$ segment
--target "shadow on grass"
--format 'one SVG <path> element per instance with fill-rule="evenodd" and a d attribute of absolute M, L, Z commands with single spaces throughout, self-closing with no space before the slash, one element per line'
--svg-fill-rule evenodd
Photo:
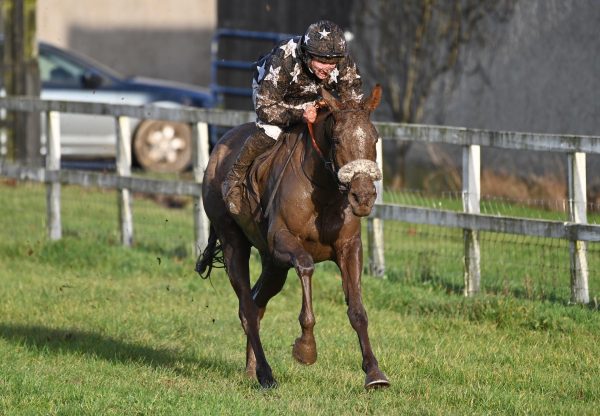
<path fill-rule="evenodd" d="M 240 373 L 242 369 L 229 362 L 214 358 L 190 357 L 174 350 L 154 348 L 109 337 L 97 333 L 75 329 L 60 329 L 34 325 L 35 326 L 0 324 L 0 337 L 10 342 L 18 343 L 37 350 L 60 354 L 69 353 L 87 355 L 100 358 L 110 362 L 142 364 L 156 369 L 165 368 L 171 369 L 178 374 L 190 377 L 196 377 L 209 371 L 217 373 L 224 377 L 230 377 Z"/>

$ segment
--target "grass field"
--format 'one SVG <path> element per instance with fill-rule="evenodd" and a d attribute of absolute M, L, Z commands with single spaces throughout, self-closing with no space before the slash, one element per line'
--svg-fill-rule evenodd
<path fill-rule="evenodd" d="M 62 194 L 88 202 L 64 209 L 65 237 L 57 243 L 45 239 L 43 187 L 0 187 L 0 297 L 0 415 L 50 414 L 71 415 L 308 414 L 597 414 L 600 406 L 600 314 L 596 307 L 571 306 L 560 300 L 532 300 L 500 292 L 467 300 L 437 280 L 392 278 L 385 280 L 363 278 L 364 301 L 370 318 L 370 335 L 381 366 L 393 384 L 388 390 L 364 391 L 358 341 L 347 320 L 339 276 L 330 264 L 319 265 L 314 280 L 314 301 L 319 358 L 316 364 L 306 368 L 291 358 L 291 345 L 300 332 L 297 317 L 300 309 L 301 289 L 297 278 L 291 273 L 285 288 L 269 305 L 262 327 L 263 343 L 280 388 L 264 391 L 244 375 L 245 340 L 237 316 L 237 300 L 222 270 L 215 271 L 211 281 L 200 280 L 193 271 L 195 259 L 191 257 L 189 243 L 192 232 L 185 227 L 187 215 L 147 200 L 136 202 L 141 211 L 136 230 L 143 242 L 128 250 L 119 246 L 112 206 L 92 203 L 93 198 L 115 201 L 115 193 L 93 194 L 65 187 Z M 444 280 L 443 268 L 438 267 L 432 273 Z M 257 260 L 252 258 L 253 274 L 257 273 Z"/>

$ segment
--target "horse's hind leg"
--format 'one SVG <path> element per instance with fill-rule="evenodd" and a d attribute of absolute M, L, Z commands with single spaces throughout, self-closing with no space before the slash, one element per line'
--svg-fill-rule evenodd
<path fill-rule="evenodd" d="M 262 270 L 261 275 L 252 289 L 252 297 L 259 310 L 259 324 L 264 315 L 268 301 L 273 297 L 280 292 L 283 287 L 287 277 L 287 268 L 276 267 L 271 261 L 263 257 L 262 262 Z M 251 343 L 247 341 L 246 366 L 246 373 L 251 377 L 256 377 L 256 358 Z"/>
<path fill-rule="evenodd" d="M 235 291 L 239 300 L 239 317 L 243 328 L 247 336 L 247 340 L 253 351 L 256 361 L 255 368 L 256 372 L 256 376 L 261 386 L 267 388 L 275 387 L 277 384 L 272 374 L 272 371 L 266 359 L 259 334 L 259 328 L 260 312 L 251 295 L 249 271 L 249 263 L 250 245 L 245 241 L 237 241 L 237 244 L 232 244 L 232 240 L 237 240 L 236 238 L 230 239 L 221 239 L 223 246 L 224 259 L 231 284 Z"/>

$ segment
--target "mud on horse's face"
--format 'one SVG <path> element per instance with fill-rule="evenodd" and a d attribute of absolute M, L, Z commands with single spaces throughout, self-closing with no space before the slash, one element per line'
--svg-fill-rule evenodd
<path fill-rule="evenodd" d="M 376 190 L 373 182 L 382 178 L 381 172 L 376 163 L 376 144 L 379 137 L 378 133 L 370 119 L 370 114 L 379 104 L 381 97 L 381 88 L 378 84 L 372 91 L 370 96 L 359 103 L 353 102 L 342 103 L 326 91 L 322 90 L 323 98 L 332 112 L 335 121 L 332 133 L 332 146 L 334 161 L 339 181 L 348 187 L 348 200 L 354 215 L 363 217 L 370 214 L 376 198 Z"/>

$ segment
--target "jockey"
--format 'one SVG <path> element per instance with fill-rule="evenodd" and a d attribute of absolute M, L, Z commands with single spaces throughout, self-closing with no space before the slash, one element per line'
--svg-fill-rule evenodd
<path fill-rule="evenodd" d="M 302 121 L 314 123 L 317 113 L 316 102 L 319 98 L 319 92 L 321 87 L 338 95 L 339 99 L 360 101 L 362 97 L 362 82 L 356 64 L 348 54 L 343 31 L 334 23 L 324 19 L 310 25 L 304 35 L 282 41 L 269 53 L 258 60 L 253 80 L 253 102 L 257 118 L 256 124 L 258 128 L 246 141 L 226 179 L 222 187 L 222 193 L 228 209 L 232 214 L 239 214 L 242 194 L 241 183 L 248 168 L 256 157 L 274 145 L 285 129 Z"/>

